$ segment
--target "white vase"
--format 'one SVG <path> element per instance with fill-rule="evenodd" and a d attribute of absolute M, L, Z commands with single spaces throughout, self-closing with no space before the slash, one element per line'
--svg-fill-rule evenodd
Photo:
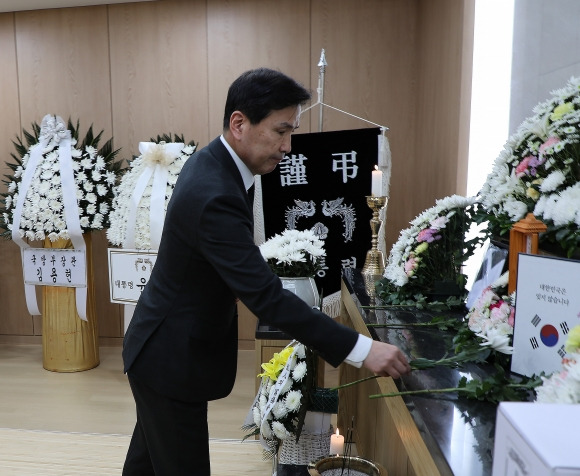
<path fill-rule="evenodd" d="M 319 296 L 314 278 L 308 277 L 280 277 L 283 288 L 295 294 L 312 307 L 319 306 Z"/>

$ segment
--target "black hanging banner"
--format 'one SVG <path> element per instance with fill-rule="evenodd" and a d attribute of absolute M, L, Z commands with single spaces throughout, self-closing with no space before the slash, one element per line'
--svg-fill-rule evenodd
<path fill-rule="evenodd" d="M 371 231 L 369 222 L 373 214 L 366 203 L 366 196 L 371 195 L 371 182 L 372 172 L 377 164 L 379 127 L 362 129 L 292 135 L 292 150 L 273 172 L 261 177 L 265 235 L 266 239 L 287 229 L 312 230 L 325 242 L 326 257 L 324 267 L 315 278 L 319 290 L 326 296 L 340 290 L 341 269 L 346 268 L 362 268 L 368 251 L 371 247 Z"/>

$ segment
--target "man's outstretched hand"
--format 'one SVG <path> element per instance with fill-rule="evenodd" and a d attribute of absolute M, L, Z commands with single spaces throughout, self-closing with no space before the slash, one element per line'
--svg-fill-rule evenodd
<path fill-rule="evenodd" d="M 370 352 L 362 365 L 379 376 L 390 376 L 393 378 L 398 378 L 403 375 L 408 374 L 411 370 L 408 360 L 398 347 L 390 344 L 378 341 L 373 341 Z"/>

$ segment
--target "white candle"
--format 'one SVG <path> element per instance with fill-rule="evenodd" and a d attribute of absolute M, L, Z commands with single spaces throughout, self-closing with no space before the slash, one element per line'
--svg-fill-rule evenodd
<path fill-rule="evenodd" d="M 383 174 L 381 170 L 380 171 L 376 165 L 374 170 L 372 172 L 372 180 L 371 195 L 379 197 L 379 196 L 383 196 L 382 189 L 382 182 Z"/>
<path fill-rule="evenodd" d="M 331 435 L 330 446 L 330 454 L 333 455 L 338 455 L 343 453 L 344 441 L 344 436 L 339 434 L 339 430 L 337 429 L 335 434 Z"/>

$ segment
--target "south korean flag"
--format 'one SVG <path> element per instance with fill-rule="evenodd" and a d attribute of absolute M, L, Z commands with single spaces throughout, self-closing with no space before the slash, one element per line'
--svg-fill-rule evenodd
<path fill-rule="evenodd" d="M 515 319 L 512 362 L 511 367 L 512 372 L 530 377 L 543 372 L 548 375 L 561 369 L 562 359 L 566 356 L 565 345 L 570 329 L 580 323 L 580 261 L 520 253 L 518 259 L 517 286 L 515 309 Z"/>

